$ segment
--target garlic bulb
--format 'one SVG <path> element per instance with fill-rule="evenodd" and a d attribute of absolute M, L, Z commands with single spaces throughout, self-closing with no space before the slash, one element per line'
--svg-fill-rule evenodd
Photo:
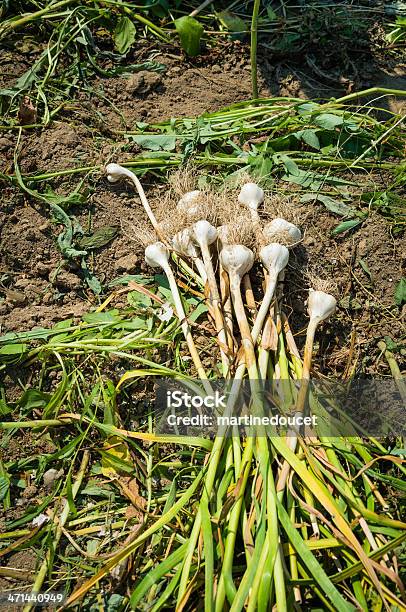
<path fill-rule="evenodd" d="M 285 268 L 289 259 L 289 252 L 286 247 L 278 243 L 271 243 L 260 250 L 260 258 L 268 273 L 267 285 L 265 293 L 251 333 L 253 342 L 256 342 L 263 326 L 271 304 L 277 283 L 278 276 Z"/>
<path fill-rule="evenodd" d="M 250 249 L 242 245 L 228 245 L 223 248 L 220 253 L 220 261 L 222 266 L 228 273 L 231 280 L 235 279 L 241 282 L 242 277 L 251 269 L 254 262 L 254 254 Z"/>
<path fill-rule="evenodd" d="M 281 240 L 285 241 L 289 244 L 293 244 L 299 242 L 302 238 L 302 234 L 300 230 L 296 225 L 281 218 L 276 218 L 264 226 L 263 230 L 263 234 L 266 240 L 272 242 L 276 242 Z"/>
<path fill-rule="evenodd" d="M 198 199 L 202 192 L 199 190 L 195 190 L 186 193 L 177 203 L 177 208 L 179 211 L 191 216 L 199 213 L 199 207 L 196 203 L 197 198 Z"/>
<path fill-rule="evenodd" d="M 195 264 L 199 274 L 204 284 L 207 279 L 207 274 L 203 262 L 200 258 L 196 247 L 191 238 L 192 229 L 186 228 L 173 236 L 172 241 L 172 245 L 175 250 L 179 253 L 187 257 L 192 258 Z"/>
<path fill-rule="evenodd" d="M 119 181 L 124 177 L 133 178 L 133 173 L 129 170 L 123 167 L 116 163 L 107 164 L 105 169 L 107 176 L 108 182 L 115 183 Z"/>
<path fill-rule="evenodd" d="M 272 279 L 276 279 L 279 274 L 287 265 L 289 258 L 289 251 L 284 245 L 277 243 L 271 243 L 261 249 L 260 254 L 260 258 L 269 275 Z"/>
<path fill-rule="evenodd" d="M 335 312 L 337 304 L 336 299 L 330 294 L 321 291 L 317 291 L 311 289 L 309 290 L 308 309 L 310 319 L 318 322 L 322 321 L 330 317 Z"/>
<path fill-rule="evenodd" d="M 201 220 L 194 224 L 192 230 L 192 234 L 196 242 L 202 250 L 203 244 L 208 246 L 215 242 L 217 238 L 217 229 L 213 226 L 206 220 Z"/>
<path fill-rule="evenodd" d="M 247 183 L 242 186 L 238 198 L 239 202 L 244 205 L 251 209 L 257 210 L 258 206 L 264 201 L 264 192 L 257 184 L 253 183 Z"/>
<path fill-rule="evenodd" d="M 145 250 L 145 259 L 147 264 L 152 267 L 160 267 L 165 270 L 167 269 L 169 258 L 169 252 L 163 243 L 157 242 L 147 246 Z"/>

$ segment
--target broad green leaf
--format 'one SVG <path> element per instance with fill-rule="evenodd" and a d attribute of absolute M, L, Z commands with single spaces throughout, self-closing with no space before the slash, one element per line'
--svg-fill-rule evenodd
<path fill-rule="evenodd" d="M 30 412 L 36 408 L 44 408 L 49 401 L 50 395 L 46 393 L 40 391 L 36 389 L 27 389 L 18 401 L 18 406 L 25 412 Z"/>
<path fill-rule="evenodd" d="M 120 322 L 119 311 L 114 309 L 109 311 L 88 313 L 84 314 L 82 318 L 84 322 L 91 323 L 113 323 Z"/>
<path fill-rule="evenodd" d="M 200 53 L 200 43 L 204 30 L 203 26 L 195 19 L 189 16 L 184 16 L 174 21 L 176 29 L 179 36 L 182 48 L 186 53 L 188 55 L 194 57 Z"/>
<path fill-rule="evenodd" d="M 332 213 L 340 215 L 344 217 L 354 214 L 354 210 L 349 206 L 340 200 L 335 200 L 329 196 L 317 193 L 308 193 L 301 197 L 300 202 L 319 201 Z"/>
<path fill-rule="evenodd" d="M 175 150 L 176 146 L 176 136 L 168 135 L 158 135 L 152 134 L 148 135 L 147 134 L 143 135 L 131 135 L 131 139 L 142 148 L 153 151 L 158 151 L 162 150 L 167 151 L 171 151 Z"/>
<path fill-rule="evenodd" d="M 14 356 L 21 355 L 25 352 L 27 351 L 28 347 L 26 344 L 9 344 L 0 348 L 0 355 L 9 356 Z"/>
<path fill-rule="evenodd" d="M 102 286 L 99 280 L 91 271 L 88 267 L 84 256 L 81 261 L 81 267 L 85 281 L 89 287 L 96 295 L 100 294 L 102 290 Z"/>
<path fill-rule="evenodd" d="M 399 282 L 396 287 L 395 294 L 395 302 L 397 306 L 402 306 L 403 303 L 406 303 L 406 277 L 402 277 L 402 278 Z"/>
<path fill-rule="evenodd" d="M 120 285 L 126 285 L 132 281 L 142 285 L 147 285 L 153 282 L 153 278 L 140 275 L 134 275 L 128 274 L 115 279 L 109 283 L 109 287 Z"/>
<path fill-rule="evenodd" d="M 203 313 L 207 312 L 207 307 L 204 303 L 200 303 L 189 315 L 188 313 L 188 319 L 193 322 L 195 322 Z"/>
<path fill-rule="evenodd" d="M 127 52 L 135 40 L 136 29 L 133 23 L 130 18 L 126 16 L 122 16 L 117 23 L 114 33 L 114 42 L 117 49 L 119 53 L 124 54 Z"/>
<path fill-rule="evenodd" d="M 312 102 L 306 102 L 304 103 L 299 105 L 297 108 L 299 115 L 303 116 L 311 114 L 318 110 L 320 107 L 320 105 L 316 103 Z"/>
<path fill-rule="evenodd" d="M 362 220 L 358 218 L 359 219 L 352 219 L 341 223 L 333 229 L 332 233 L 333 235 L 337 235 L 345 232 L 361 224 Z"/>
<path fill-rule="evenodd" d="M 151 306 L 151 298 L 148 296 L 138 291 L 134 290 L 127 294 L 127 301 L 133 308 L 137 309 L 141 307 L 144 308 Z"/>
<path fill-rule="evenodd" d="M 335 115 L 328 113 L 323 113 L 316 116 L 313 120 L 317 125 L 324 129 L 329 130 L 333 130 L 337 127 L 343 125 L 344 121 L 343 117 Z"/>
<path fill-rule="evenodd" d="M 276 21 L 278 20 L 278 16 L 276 12 L 269 6 L 266 6 L 267 16 L 269 21 Z"/>
<path fill-rule="evenodd" d="M 315 129 L 305 129 L 305 130 L 301 130 L 295 133 L 294 136 L 301 140 L 316 150 L 320 150 L 320 142 Z"/>
<path fill-rule="evenodd" d="M 282 155 L 278 156 L 273 156 L 278 159 L 282 162 L 288 175 L 299 176 L 300 176 L 301 172 L 302 172 L 297 165 L 289 156 L 285 155 Z"/>
<path fill-rule="evenodd" d="M 85 236 L 78 241 L 78 246 L 86 250 L 101 248 L 113 240 L 117 235 L 119 230 L 119 226 L 105 226 L 100 228 L 94 232 L 89 236 Z"/>
<path fill-rule="evenodd" d="M 238 38 L 243 38 L 249 29 L 246 24 L 244 20 L 234 13 L 228 10 L 224 10 L 217 14 L 217 18 L 223 27 L 233 33 L 239 34 Z"/>
<path fill-rule="evenodd" d="M 11 413 L 12 411 L 12 407 L 7 404 L 4 398 L 0 397 L 0 416 L 5 416 Z"/>

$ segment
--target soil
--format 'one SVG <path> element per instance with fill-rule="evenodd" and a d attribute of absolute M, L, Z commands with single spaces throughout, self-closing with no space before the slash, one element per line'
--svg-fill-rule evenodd
<path fill-rule="evenodd" d="M 123 161 L 137 152 L 137 147 L 128 143 L 122 135 L 138 121 L 155 122 L 174 116 L 191 116 L 214 110 L 250 97 L 249 49 L 246 44 L 227 42 L 193 60 L 187 60 L 177 50 L 163 48 L 153 56 L 167 68 L 164 73 L 142 71 L 129 77 L 98 78 L 92 83 L 93 95 L 81 92 L 74 104 L 66 108 L 44 130 L 33 130 L 23 133 L 19 157 L 21 173 L 60 171 L 75 166 L 92 165 L 112 160 Z M 3 191 L 0 206 L 0 314 L 1 332 L 26 330 L 38 326 L 49 326 L 66 317 L 77 319 L 98 301 L 86 285 L 79 265 L 63 259 L 58 249 L 56 239 L 62 228 L 51 221 L 48 206 L 7 184 Z M 306 233 L 305 244 L 309 261 L 320 261 L 320 266 L 337 282 L 345 313 L 349 310 L 355 326 L 361 321 L 364 329 L 359 342 L 373 336 L 376 326 L 396 340 L 400 323 L 390 310 L 395 286 L 402 274 L 402 256 L 404 244 L 391 236 L 390 227 L 381 217 L 371 218 L 353 235 L 331 240 L 328 233 L 337 223 L 337 218 L 308 203 L 299 221 Z M 382 58 L 378 47 L 362 48 L 355 62 L 330 43 L 329 51 L 315 58 L 312 46 L 307 53 L 286 53 L 284 57 L 262 48 L 259 59 L 260 96 L 273 95 L 326 98 L 375 84 L 403 89 L 406 82 L 405 64 Z M 134 246 L 129 228 L 136 227 L 141 213 L 138 201 L 130 187 L 110 185 L 102 176 L 94 180 L 85 206 L 71 208 L 86 232 L 109 226 L 118 226 L 118 234 L 110 243 L 91 254 L 88 264 L 104 286 L 121 274 L 138 272 L 143 269 L 142 256 Z M 2 87 L 10 86 L 28 67 L 41 48 L 28 49 L 20 44 L 2 58 Z M 12 172 L 16 133 L 8 131 L 0 139 L 0 171 L 6 173 Z M 55 177 L 52 187 L 58 193 L 68 193 L 79 182 L 77 177 L 63 177 Z M 146 176 L 143 181 L 152 204 L 163 188 L 154 186 L 154 176 Z M 150 44 L 144 41 L 133 51 L 139 62 L 145 60 L 151 52 Z M 390 98 L 388 104 L 396 111 L 403 102 Z M 370 270 L 372 280 L 358 264 L 361 258 Z M 294 304 L 300 307 L 299 295 Z M 351 293 L 351 304 L 346 304 Z"/>
<path fill-rule="evenodd" d="M 221 44 L 194 60 L 185 59 L 179 51 L 161 46 L 153 58 L 166 66 L 164 73 L 142 71 L 129 77 L 97 78 L 91 84 L 91 93 L 81 90 L 73 104 L 67 105 L 45 129 L 23 131 L 18 160 L 22 174 L 54 172 L 74 167 L 126 160 L 139 150 L 124 138 L 124 133 L 140 122 L 158 122 L 173 117 L 195 116 L 250 98 L 251 92 L 248 46 L 235 42 Z M 364 374 L 389 375 L 388 365 L 380 356 L 377 342 L 385 335 L 397 343 L 405 336 L 401 313 L 393 307 L 395 286 L 405 272 L 406 239 L 391 234 L 391 225 L 378 215 L 371 215 L 354 234 L 331 238 L 331 232 L 339 220 L 317 204 L 301 205 L 293 193 L 291 200 L 296 221 L 304 232 L 304 241 L 294 252 L 287 274 L 287 311 L 294 330 L 299 330 L 296 339 L 299 349 L 303 347 L 306 322 L 305 302 L 309 285 L 317 279 L 328 282 L 339 299 L 339 311 L 333 323 L 325 324 L 314 366 L 318 371 L 342 376 L 361 364 Z M 7 183 L 3 188 L 0 199 L 0 333 L 23 331 L 38 327 L 48 327 L 71 316 L 76 323 L 84 313 L 98 304 L 97 298 L 87 286 L 79 264 L 63 259 L 56 241 L 63 227 L 52 222 L 48 205 Z M 404 90 L 406 85 L 406 64 L 366 45 L 351 62 L 343 47 L 333 37 L 321 53 L 316 39 L 307 51 L 281 54 L 260 47 L 259 62 L 260 97 L 281 96 L 327 99 L 376 85 Z M 145 215 L 130 185 L 110 185 L 102 175 L 91 178 L 86 205 L 72 207 L 69 213 L 75 215 L 86 233 L 105 227 L 118 227 L 118 235 L 108 244 L 92 252 L 87 263 L 108 293 L 108 284 L 119 276 L 144 272 L 143 254 L 132 235 Z M 0 59 L 0 88 L 8 88 L 28 69 L 43 50 L 43 46 L 18 40 Z M 3 439 L 0 449 L 0 459 L 6 462 L 53 451 L 47 440 L 20 431 L 17 438 Z M 32 549 L 8 554 L 5 567 L 27 571 L 27 580 L 0 577 L 0 591 L 25 590 L 40 560 Z M 28 505 L 37 503 L 42 489 L 29 482 L 21 495 L 15 497 L 6 518 L 16 520 L 25 514 Z M 14 173 L 13 155 L 17 142 L 16 131 L 0 132 L 0 173 Z M 20 396 L 21 386 L 28 387 L 32 373 L 9 370 L 5 382 L 8 402 Z M 167 187 L 157 184 L 153 175 L 146 175 L 142 181 L 153 207 Z M 54 178 L 52 186 L 57 193 L 67 194 L 79 183 L 79 177 Z M 392 97 L 381 100 L 382 108 L 396 112 L 405 111 L 405 101 Z M 133 50 L 133 57 L 140 61 L 149 59 L 151 44 L 142 40 Z M 0 512 L 0 524 L 6 513 Z"/>

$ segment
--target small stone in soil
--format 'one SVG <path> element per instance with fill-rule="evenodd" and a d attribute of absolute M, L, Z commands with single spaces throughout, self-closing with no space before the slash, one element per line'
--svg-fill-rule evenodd
<path fill-rule="evenodd" d="M 121 271 L 129 272 L 135 269 L 135 267 L 137 263 L 137 256 L 133 255 L 129 255 L 122 257 L 115 262 L 114 265 L 114 269 L 118 272 L 123 272 Z"/>
<path fill-rule="evenodd" d="M 67 272 L 60 272 L 54 280 L 54 284 L 59 288 L 67 290 L 75 290 L 81 288 L 81 279 L 73 273 Z"/>

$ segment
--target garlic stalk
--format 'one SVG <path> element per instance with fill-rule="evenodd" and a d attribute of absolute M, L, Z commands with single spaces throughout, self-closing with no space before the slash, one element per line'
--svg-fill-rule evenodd
<path fill-rule="evenodd" d="M 309 289 L 308 310 L 310 318 L 306 334 L 306 340 L 304 354 L 302 374 L 302 384 L 300 388 L 297 404 L 297 411 L 303 412 L 304 407 L 307 395 L 308 385 L 310 378 L 310 374 L 312 357 L 315 334 L 318 325 L 323 321 L 330 317 L 335 311 L 337 303 L 335 298 L 330 294 L 320 291 Z"/>
<path fill-rule="evenodd" d="M 199 274 L 203 282 L 206 284 L 207 276 L 203 261 L 201 259 L 195 246 L 192 241 L 191 237 L 191 233 L 190 229 L 186 228 L 173 236 L 172 241 L 172 245 L 175 251 L 187 257 L 192 259 L 195 264 Z"/>
<path fill-rule="evenodd" d="M 169 252 L 165 245 L 159 241 L 148 246 L 145 250 L 145 257 L 146 263 L 152 267 L 162 268 L 167 277 L 173 298 L 176 311 L 178 317 L 181 322 L 181 326 L 192 358 L 200 379 L 206 382 L 207 376 L 202 364 L 193 339 L 183 306 L 177 284 L 173 272 L 169 263 Z M 212 391 L 209 384 L 207 389 L 210 394 Z"/>
<path fill-rule="evenodd" d="M 142 186 L 136 175 L 131 171 L 115 163 L 109 163 L 106 167 L 107 178 L 109 182 L 114 183 L 118 182 L 125 177 L 130 178 L 136 188 L 142 204 L 151 223 L 156 233 L 160 239 L 166 242 L 155 216 L 149 204 Z"/>
<path fill-rule="evenodd" d="M 221 308 L 221 301 L 209 247 L 217 240 L 217 229 L 205 220 L 200 220 L 193 225 L 192 230 L 192 236 L 199 247 L 202 254 L 205 269 L 210 293 L 210 300 L 213 310 L 216 330 L 218 334 L 224 375 L 227 373 L 229 366 L 229 361 L 224 349 L 227 347 L 227 340 L 226 327 Z"/>
<path fill-rule="evenodd" d="M 278 276 L 285 268 L 289 259 L 289 252 L 286 247 L 278 243 L 272 243 L 260 249 L 260 257 L 263 265 L 266 269 L 268 274 L 266 290 L 257 316 L 254 323 L 251 334 L 255 343 L 261 331 L 271 303 L 277 283 Z"/>
<path fill-rule="evenodd" d="M 230 396 L 235 392 L 239 391 L 244 373 L 247 367 L 250 381 L 251 393 L 251 409 L 255 415 L 261 415 L 263 410 L 261 386 L 259 382 L 258 371 L 252 338 L 241 295 L 241 282 L 244 275 L 248 273 L 254 263 L 254 253 L 249 249 L 241 245 L 230 245 L 223 248 L 220 253 L 220 260 L 223 267 L 228 273 L 230 280 L 230 290 L 236 316 L 242 338 L 242 345 L 244 350 L 245 362 L 240 362 L 233 383 Z M 255 443 L 262 478 L 264 482 L 268 482 L 269 470 L 269 452 L 267 438 L 263 427 L 259 426 L 255 438 L 251 435 L 247 437 L 238 478 L 240 485 L 239 495 L 230 512 L 228 524 L 229 528 L 224 547 L 224 558 L 217 596 L 218 610 L 223 609 L 225 596 L 230 597 L 235 588 L 233 583 L 232 566 L 238 523 L 239 523 L 248 473 L 244 467 L 251 464 Z"/>
<path fill-rule="evenodd" d="M 241 282 L 243 277 L 251 268 L 254 262 L 254 255 L 252 251 L 243 245 L 230 245 L 224 247 L 220 253 L 220 260 L 221 264 L 228 274 L 230 281 L 230 292 L 242 338 L 242 343 L 246 358 L 248 370 L 256 367 L 255 353 L 250 330 L 241 294 Z"/>
<path fill-rule="evenodd" d="M 255 224 L 259 224 L 260 220 L 258 212 L 258 207 L 264 200 L 264 192 L 257 184 L 253 183 L 245 183 L 241 189 L 238 197 L 238 201 L 249 209 L 252 219 Z"/>
<path fill-rule="evenodd" d="M 265 225 L 262 231 L 265 239 L 268 242 L 277 242 L 283 240 L 290 245 L 298 243 L 302 238 L 302 234 L 300 230 L 296 225 L 281 218 L 276 218 Z"/>
<path fill-rule="evenodd" d="M 307 330 L 302 373 L 302 379 L 296 404 L 296 415 L 301 415 L 303 414 L 308 393 L 313 347 L 315 334 L 318 324 L 328 318 L 335 312 L 336 306 L 336 300 L 332 295 L 311 289 L 309 290 L 308 309 L 310 319 Z M 277 484 L 277 491 L 284 491 L 290 470 L 289 464 L 286 460 L 279 472 Z M 297 442 L 297 432 L 290 430 L 288 433 L 288 444 L 290 449 L 294 452 Z"/>
<path fill-rule="evenodd" d="M 225 272 L 220 261 L 219 263 L 220 289 L 220 294 L 223 306 L 224 319 L 226 324 L 228 345 L 229 349 L 233 350 L 234 346 L 233 335 L 233 319 L 231 298 L 228 291 L 228 284 L 225 277 Z M 220 250 L 229 243 L 229 228 L 226 224 L 221 226 L 217 227 L 218 245 L 218 251 L 222 251 Z"/>

